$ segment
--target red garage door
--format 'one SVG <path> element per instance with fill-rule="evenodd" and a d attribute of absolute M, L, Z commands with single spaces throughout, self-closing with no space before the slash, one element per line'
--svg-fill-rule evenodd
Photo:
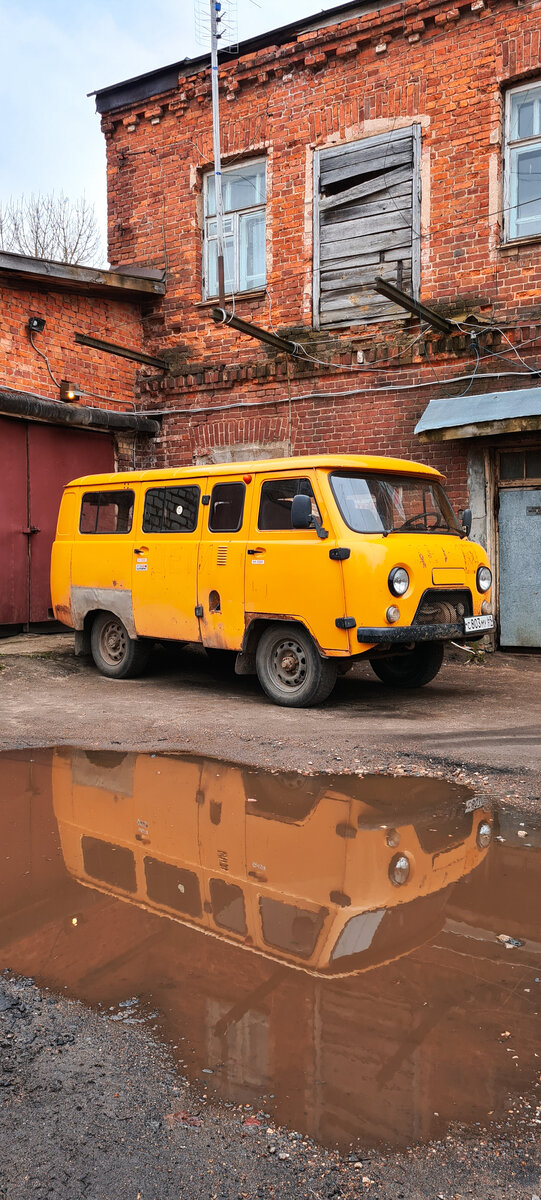
<path fill-rule="evenodd" d="M 0 417 L 0 625 L 47 621 L 50 607 L 49 574 L 50 556 L 62 490 L 68 481 L 82 475 L 114 470 L 114 451 L 112 435 L 71 429 Z"/>

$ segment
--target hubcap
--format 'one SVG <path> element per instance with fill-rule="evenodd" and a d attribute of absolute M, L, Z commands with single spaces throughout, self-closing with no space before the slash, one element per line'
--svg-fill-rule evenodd
<path fill-rule="evenodd" d="M 271 657 L 271 670 L 276 682 L 289 689 L 301 687 L 306 677 L 307 671 L 307 662 L 303 646 L 296 639 L 284 639 L 274 645 Z"/>
<path fill-rule="evenodd" d="M 100 650 L 104 658 L 112 664 L 117 664 L 121 662 L 126 654 L 127 644 L 127 639 L 125 630 L 120 621 L 109 621 L 102 629 L 100 640 Z"/>

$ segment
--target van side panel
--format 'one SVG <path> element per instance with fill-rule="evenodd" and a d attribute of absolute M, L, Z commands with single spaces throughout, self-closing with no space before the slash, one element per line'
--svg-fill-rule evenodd
<path fill-rule="evenodd" d="M 69 626 L 73 625 L 71 605 L 71 561 L 74 521 L 77 504 L 77 493 L 75 489 L 66 489 L 62 497 L 57 524 L 56 537 L 52 547 L 50 580 L 53 611 L 57 620 Z"/>

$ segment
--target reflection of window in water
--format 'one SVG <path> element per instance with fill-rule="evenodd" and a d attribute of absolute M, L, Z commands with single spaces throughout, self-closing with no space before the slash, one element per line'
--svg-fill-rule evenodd
<path fill-rule="evenodd" d="M 171 908 L 185 915 L 195 917 L 202 917 L 202 908 L 198 877 L 191 871 L 145 856 L 144 863 L 148 899 L 167 907 Z"/>
<path fill-rule="evenodd" d="M 265 897 L 260 897 L 260 909 L 264 939 L 266 944 L 304 958 L 308 958 L 313 954 L 324 919 L 325 912 L 305 910 L 293 905 Z"/>
<path fill-rule="evenodd" d="M 128 848 L 119 846 L 85 835 L 81 841 L 84 869 L 86 874 L 90 877 L 124 891 L 132 893 L 136 893 L 136 871 L 133 853 Z"/>
<path fill-rule="evenodd" d="M 247 931 L 243 893 L 240 887 L 226 882 L 220 879 L 210 879 L 210 894 L 214 921 L 219 926 L 239 934 L 246 934 Z"/>

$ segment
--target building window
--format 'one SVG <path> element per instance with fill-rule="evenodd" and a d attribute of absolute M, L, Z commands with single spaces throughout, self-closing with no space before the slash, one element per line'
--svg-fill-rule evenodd
<path fill-rule="evenodd" d="M 541 83 L 515 88 L 506 95 L 506 107 L 505 187 L 504 192 L 504 228 L 506 241 L 541 235 Z"/>
<path fill-rule="evenodd" d="M 341 326 L 395 318 L 404 319 L 404 310 L 374 291 L 375 278 L 379 276 L 412 296 L 418 296 L 420 271 L 420 126 L 415 125 L 344 145 L 316 151 L 314 166 L 314 326 Z"/>
<path fill-rule="evenodd" d="M 266 283 L 265 238 L 266 160 L 257 160 L 222 169 L 222 186 L 224 210 L 224 254 L 225 292 L 229 294 L 264 288 Z M 214 174 L 207 174 L 204 179 L 204 298 L 210 298 L 218 296 L 217 230 Z"/>

